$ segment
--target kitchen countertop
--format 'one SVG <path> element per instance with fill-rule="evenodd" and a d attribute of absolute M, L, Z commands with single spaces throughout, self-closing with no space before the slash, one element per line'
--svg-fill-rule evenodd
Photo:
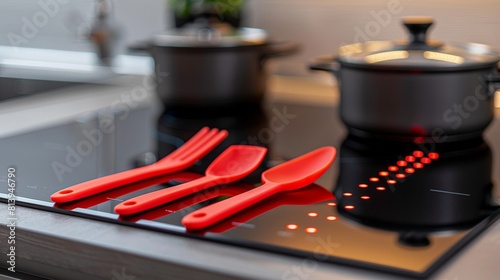
<path fill-rule="evenodd" d="M 16 268 L 21 271 L 56 279 L 280 279 L 400 279 L 396 276 L 305 259 L 226 245 L 162 233 L 17 206 L 16 250 Z M 140 81 L 138 77 L 115 81 L 120 86 L 112 87 L 85 85 L 75 87 L 71 95 L 64 95 L 65 89 L 43 95 L 43 104 L 32 101 L 42 97 L 35 96 L 0 103 L 0 127 L 6 127 L 2 135 L 13 135 L 18 131 L 26 131 L 38 125 L 47 127 L 60 120 L 62 113 L 67 119 L 105 107 L 122 94 L 123 90 Z M 494 225 L 462 250 L 433 275 L 432 279 L 498 279 L 500 272 L 498 261 L 500 257 L 500 224 L 498 220 Z M 319 85 L 307 80 L 274 77 L 271 81 L 269 103 L 308 103 L 321 109 L 335 110 L 339 98 L 328 85 Z M 13 119 L 23 108 L 43 112 L 52 112 L 43 120 L 17 119 L 14 126 Z M 0 240 L 7 240 L 6 219 L 1 219 Z M 154 106 L 158 103 L 152 95 L 143 101 L 144 106 Z M 0 212 L 7 213 L 6 204 L 0 203 Z M 66 110 L 67 104 L 79 104 L 72 110 Z M 0 242 L 3 253 L 7 242 Z M 495 121 L 500 121 L 497 108 Z M 310 93 L 306 98 L 299 91 Z M 286 129 L 281 137 L 286 138 Z"/>

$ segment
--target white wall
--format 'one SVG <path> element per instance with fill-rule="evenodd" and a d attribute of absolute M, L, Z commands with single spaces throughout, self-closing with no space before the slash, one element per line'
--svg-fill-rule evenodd
<path fill-rule="evenodd" d="M 295 74 L 306 74 L 305 63 L 314 56 L 334 53 L 337 47 L 344 43 L 350 43 L 356 41 L 357 30 L 364 30 L 368 27 L 374 29 L 369 40 L 387 40 L 405 37 L 405 33 L 400 25 L 400 17 L 408 15 L 429 15 L 435 17 L 436 25 L 430 36 L 448 42 L 476 42 L 490 44 L 500 49 L 500 1 L 494 0 L 352 0 L 345 1 L 334 0 L 248 0 L 246 8 L 247 14 L 246 25 L 267 29 L 273 37 L 293 40 L 302 44 L 302 53 L 279 61 L 276 68 L 282 73 Z M 28 42 L 20 46 L 85 50 L 90 50 L 91 44 L 75 35 L 77 29 L 83 30 L 89 26 L 92 19 L 93 0 L 72 0 L 67 4 L 60 4 L 59 11 L 41 28 L 33 38 L 26 38 Z M 147 38 L 170 24 L 166 6 L 166 0 L 115 0 L 115 18 L 124 31 L 124 44 Z M 8 33 L 14 33 L 22 35 L 23 17 L 30 20 L 37 12 L 44 11 L 37 0 L 0 0 L 0 45 L 9 45 Z M 374 19 L 373 13 L 391 14 L 391 18 L 384 27 Z M 389 13 L 388 4 L 398 6 Z M 44 2 L 57 0 L 40 0 Z"/>
<path fill-rule="evenodd" d="M 291 72 L 300 73 L 305 68 L 300 66 L 313 57 L 324 54 L 333 54 L 341 44 L 359 41 L 356 37 L 358 30 L 364 30 L 368 27 L 376 31 L 372 26 L 376 24 L 381 31 L 368 37 L 372 40 L 391 40 L 405 37 L 406 35 L 400 23 L 400 17 L 411 15 L 428 15 L 434 17 L 436 23 L 430 37 L 449 42 L 475 42 L 488 44 L 500 49 L 500 1 L 496 0 L 353 0 L 346 1 L 334 0 L 250 0 L 248 5 L 249 15 L 249 21 L 251 25 L 267 29 L 273 35 L 290 39 L 301 43 L 303 47 L 301 54 L 282 62 L 281 72 Z M 399 4 L 399 12 L 391 14 L 391 18 L 386 27 L 380 26 L 374 17 L 372 13 L 387 13 L 389 4 Z"/>
<path fill-rule="evenodd" d="M 18 46 L 25 47 L 83 50 L 91 50 L 92 46 L 84 36 L 89 30 L 95 16 L 95 1 L 91 0 L 0 0 L 0 45 L 12 45 L 12 34 L 21 36 L 24 40 Z M 166 0 L 113 0 L 113 14 L 116 23 L 123 36 L 123 44 L 146 38 L 164 29 L 167 21 L 166 14 Z M 34 24 L 37 30 L 34 34 L 22 32 L 29 23 Z M 48 16 L 46 23 L 42 21 L 44 16 Z M 39 22 L 36 26 L 37 14 Z"/>

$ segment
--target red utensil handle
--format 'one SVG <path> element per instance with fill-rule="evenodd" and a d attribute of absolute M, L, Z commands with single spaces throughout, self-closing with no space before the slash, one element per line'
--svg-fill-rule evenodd
<path fill-rule="evenodd" d="M 185 216 L 182 220 L 183 225 L 189 230 L 198 230 L 209 227 L 235 214 L 272 195 L 279 192 L 279 184 L 268 182 L 261 186 L 241 194 L 208 206 L 193 212 Z"/>
<path fill-rule="evenodd" d="M 132 198 L 119 204 L 114 208 L 115 212 L 121 215 L 131 215 L 148 210 L 186 196 L 203 190 L 217 184 L 217 178 L 207 176 L 176 186 L 163 189 Z"/>
<path fill-rule="evenodd" d="M 98 178 L 77 184 L 59 191 L 50 196 L 51 200 L 57 203 L 63 203 L 80 199 L 94 195 L 126 185 L 147 179 L 164 175 L 182 170 L 185 166 L 173 166 L 165 167 L 154 164 L 147 166 L 141 167 L 121 172 Z"/>

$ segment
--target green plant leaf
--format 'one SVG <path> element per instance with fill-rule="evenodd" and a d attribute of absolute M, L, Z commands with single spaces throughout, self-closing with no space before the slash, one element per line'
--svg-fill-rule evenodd
<path fill-rule="evenodd" d="M 223 15 L 234 15 L 240 12 L 242 8 L 244 1 L 242 0 L 169 0 L 169 5 L 175 12 L 179 16 L 183 17 L 187 17 L 193 13 L 193 8 L 196 6 L 204 6 L 208 10 L 214 10 L 223 17 Z"/>

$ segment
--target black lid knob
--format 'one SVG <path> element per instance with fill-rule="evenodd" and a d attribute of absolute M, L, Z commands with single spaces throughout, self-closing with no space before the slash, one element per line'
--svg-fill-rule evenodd
<path fill-rule="evenodd" d="M 425 45 L 427 41 L 426 39 L 428 30 L 433 23 L 433 19 L 431 17 L 419 16 L 414 16 L 410 17 L 403 18 L 403 23 L 409 32 L 410 45 Z"/>

